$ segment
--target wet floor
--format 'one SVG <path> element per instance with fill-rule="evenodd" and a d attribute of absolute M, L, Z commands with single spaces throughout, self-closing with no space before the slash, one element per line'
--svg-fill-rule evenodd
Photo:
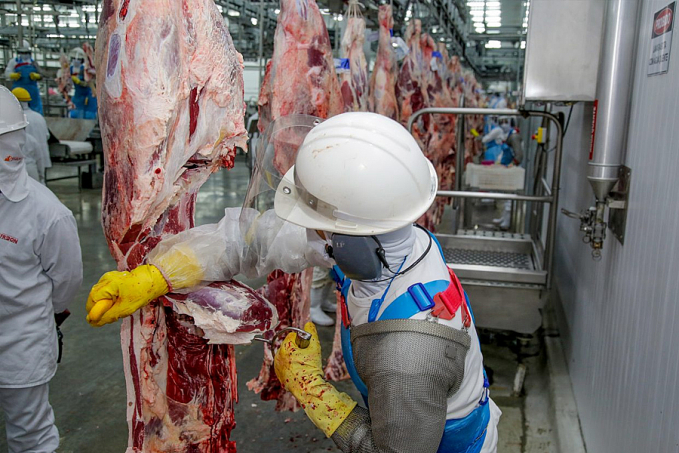
<path fill-rule="evenodd" d="M 50 386 L 50 400 L 54 408 L 61 439 L 60 453 L 124 453 L 127 445 L 126 393 L 118 324 L 95 329 L 85 322 L 85 301 L 90 288 L 104 272 L 116 268 L 104 240 L 100 222 L 101 190 L 78 189 L 77 179 L 50 182 L 49 187 L 73 213 L 78 223 L 84 266 L 84 284 L 70 307 L 72 315 L 64 325 L 65 347 L 62 363 Z M 517 339 L 500 335 L 482 335 L 485 360 L 493 375 L 491 393 L 503 412 L 500 424 L 499 453 L 540 452 L 556 451 L 547 402 L 547 374 L 538 339 L 519 344 Z M 274 411 L 275 403 L 262 401 L 245 387 L 246 382 L 257 375 L 261 365 L 263 349 L 260 344 L 236 347 L 240 401 L 236 409 L 236 425 L 231 438 L 237 442 L 239 452 L 314 452 L 339 451 L 309 422 L 304 413 L 278 413 Z M 196 214 L 196 224 L 217 222 L 223 214 L 223 208 L 241 206 L 250 174 L 241 157 L 231 171 L 223 170 L 213 175 L 199 192 Z M 330 353 L 333 328 L 319 328 L 325 357 Z M 522 391 L 514 392 L 514 381 L 519 364 L 525 366 L 525 385 Z M 336 384 L 338 388 L 358 399 L 358 394 L 349 381 Z M 7 450 L 3 419 L 0 413 L 0 452 Z M 48 177 L 71 173 L 75 174 L 75 169 L 56 167 Z M 260 281 L 245 281 L 256 288 Z"/>

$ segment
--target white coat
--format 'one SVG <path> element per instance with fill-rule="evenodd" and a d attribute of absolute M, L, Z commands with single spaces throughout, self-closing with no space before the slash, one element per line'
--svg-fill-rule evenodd
<path fill-rule="evenodd" d="M 47 382 L 55 375 L 58 348 L 54 314 L 63 312 L 74 297 L 82 282 L 82 262 L 76 222 L 72 214 L 56 197 L 51 191 L 36 181 L 26 179 L 21 190 L 28 194 L 15 203 L 11 201 L 0 192 L 0 301 L 0 388 L 23 388 L 37 386 Z"/>
<path fill-rule="evenodd" d="M 51 168 L 52 164 L 49 152 L 48 140 L 50 135 L 45 119 L 41 114 L 29 108 L 28 103 L 23 102 L 22 105 L 23 110 L 29 124 L 26 128 L 26 135 L 35 139 L 34 144 L 35 150 L 27 150 L 35 155 L 36 167 L 40 178 L 40 182 L 44 183 L 45 175 L 45 169 Z"/>

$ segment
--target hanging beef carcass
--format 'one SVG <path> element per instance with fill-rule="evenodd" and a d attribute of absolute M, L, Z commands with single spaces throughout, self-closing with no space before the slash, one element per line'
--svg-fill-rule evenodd
<path fill-rule="evenodd" d="M 425 154 L 432 162 L 438 174 L 440 190 L 453 190 L 455 176 L 456 116 L 448 114 L 433 114 L 429 119 L 426 137 L 423 141 L 426 145 Z M 430 107 L 437 107 L 448 108 L 457 106 L 449 87 L 447 70 L 448 54 L 444 44 L 439 42 L 438 53 L 434 53 L 433 39 L 425 33 L 422 40 L 423 57 L 425 64 L 429 61 L 428 70 L 426 65 L 424 71 L 427 84 L 427 97 Z M 420 221 L 423 226 L 434 231 L 441 220 L 445 207 L 451 200 L 439 197 Z"/>
<path fill-rule="evenodd" d="M 242 57 L 235 49 L 222 17 L 213 0 L 104 0 L 100 21 L 96 57 L 99 116 L 105 156 L 105 184 L 103 192 L 102 222 L 108 245 L 121 271 L 143 264 L 148 253 L 165 237 L 193 227 L 196 193 L 212 172 L 234 165 L 236 146 L 245 147 Z M 121 338 L 127 387 L 129 438 L 127 453 L 180 451 L 212 453 L 236 451 L 228 436 L 234 425 L 233 405 L 237 400 L 233 345 L 211 344 L 206 331 L 196 326 L 192 317 L 185 314 L 207 309 L 216 316 L 228 316 L 235 324 L 230 331 L 221 332 L 221 341 L 239 343 L 270 329 L 276 321 L 274 308 L 251 289 L 236 282 L 218 282 L 189 294 L 169 294 L 122 321 Z"/>
<path fill-rule="evenodd" d="M 356 111 L 367 111 L 369 102 L 368 69 L 363 47 L 365 40 L 365 21 L 360 11 L 358 0 L 350 0 L 347 12 L 347 25 L 341 43 L 341 57 L 349 61 L 349 69 L 341 73 L 341 91 L 345 112 Z"/>
<path fill-rule="evenodd" d="M 392 44 L 391 36 L 393 27 L 393 23 L 392 8 L 391 4 L 384 4 L 379 6 L 378 18 L 379 20 L 379 38 L 377 54 L 372 75 L 370 82 L 370 111 L 384 115 L 398 121 L 399 119 L 399 108 L 395 90 L 398 71 L 396 56 Z"/>
<path fill-rule="evenodd" d="M 423 61 L 421 43 L 421 21 L 417 19 L 409 22 L 406 31 L 405 38 L 409 48 L 409 52 L 404 59 L 398 75 L 396 86 L 396 94 L 398 102 L 401 123 L 406 127 L 412 113 L 426 107 L 428 102 L 423 69 Z M 413 126 L 412 134 L 424 150 L 424 142 L 427 126 L 428 114 L 419 117 Z"/>
<path fill-rule="evenodd" d="M 292 114 L 305 114 L 326 118 L 343 112 L 343 105 L 328 34 L 322 15 L 314 0 L 282 0 L 274 40 L 273 56 L 267 67 L 259 98 L 259 128 L 263 133 L 269 124 L 278 118 Z M 309 317 L 309 298 L 312 270 L 308 269 L 301 274 L 285 274 L 277 270 L 268 277 L 267 284 L 261 291 L 277 308 L 279 315 L 278 330 L 289 326 L 302 327 Z M 276 410 L 293 410 L 299 407 L 296 400 L 282 388 L 273 370 L 273 358 L 270 347 L 266 346 L 264 362 L 258 377 L 248 382 L 248 387 L 261 395 L 264 400 L 277 400 Z M 274 163 L 280 173 L 284 174 L 294 162 L 290 160 L 291 153 L 276 149 Z"/>

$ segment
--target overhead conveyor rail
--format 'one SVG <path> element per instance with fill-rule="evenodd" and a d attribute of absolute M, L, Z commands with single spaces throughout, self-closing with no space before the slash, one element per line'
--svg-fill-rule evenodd
<path fill-rule="evenodd" d="M 460 228 L 453 234 L 437 234 L 449 267 L 453 269 L 462 281 L 474 304 L 479 326 L 531 334 L 541 326 L 541 315 L 539 311 L 544 302 L 544 298 L 552 283 L 563 139 L 563 127 L 556 115 L 543 111 L 503 109 L 471 108 L 455 108 L 426 108 L 413 113 L 408 124 L 408 129 L 412 134 L 413 124 L 424 114 L 454 114 L 463 118 L 470 115 L 490 115 L 500 117 L 540 117 L 553 123 L 556 133 L 556 141 L 551 184 L 542 177 L 539 183 L 538 195 L 463 190 L 462 181 L 464 170 L 464 127 L 462 121 L 458 128 L 458 157 L 455 161 L 455 190 L 437 192 L 437 196 L 458 199 L 487 199 L 546 204 L 550 207 L 543 241 L 541 228 L 515 233 Z"/>

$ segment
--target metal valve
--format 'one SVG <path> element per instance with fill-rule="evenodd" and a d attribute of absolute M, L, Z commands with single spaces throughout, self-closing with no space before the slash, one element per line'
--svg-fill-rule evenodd
<path fill-rule="evenodd" d="M 580 220 L 580 231 L 584 233 L 583 242 L 589 244 L 593 248 L 592 257 L 596 260 L 601 260 L 601 252 L 606 235 L 606 231 L 607 223 L 603 220 L 604 216 L 605 203 L 597 202 L 596 206 L 590 207 L 579 214 L 563 209 L 561 211 L 564 215 L 575 219 Z"/>

